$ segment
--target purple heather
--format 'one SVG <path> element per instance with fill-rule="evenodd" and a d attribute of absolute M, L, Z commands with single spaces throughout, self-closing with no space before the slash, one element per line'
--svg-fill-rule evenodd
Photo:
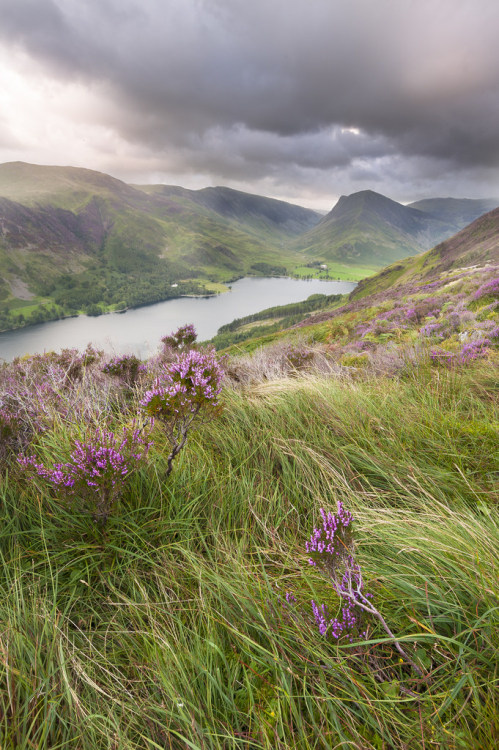
<path fill-rule="evenodd" d="M 135 427 L 131 430 L 124 428 L 121 435 L 97 429 L 88 437 L 86 443 L 76 439 L 68 462 L 55 464 L 51 467 L 47 467 L 33 456 L 18 456 L 18 462 L 24 468 L 31 471 L 54 487 L 60 495 L 70 498 L 76 498 L 90 504 L 94 509 L 94 517 L 106 520 L 113 504 L 118 497 L 127 478 L 147 456 L 148 451 L 152 444 L 142 433 L 141 429 Z"/>

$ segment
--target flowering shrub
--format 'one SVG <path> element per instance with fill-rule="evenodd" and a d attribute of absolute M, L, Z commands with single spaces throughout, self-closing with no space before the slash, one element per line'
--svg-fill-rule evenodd
<path fill-rule="evenodd" d="M 32 437 L 33 432 L 32 425 L 23 414 L 18 414 L 10 401 L 4 400 L 4 403 L 0 405 L 0 470 L 10 457 L 16 454 L 27 447 Z"/>
<path fill-rule="evenodd" d="M 426 337 L 442 337 L 442 325 L 439 323 L 429 323 L 421 328 L 419 332 L 421 336 Z"/>
<path fill-rule="evenodd" d="M 189 431 L 200 414 L 205 418 L 217 413 L 224 372 L 214 351 L 206 353 L 194 350 L 190 350 L 178 356 L 177 360 L 169 365 L 165 365 L 150 390 L 146 392 L 140 403 L 144 412 L 162 423 L 167 437 L 172 447 L 168 460 L 167 476 L 171 473 L 173 460 L 185 445 Z"/>
<path fill-rule="evenodd" d="M 487 353 L 487 348 L 491 342 L 487 337 L 464 344 L 458 357 L 460 364 L 466 364 L 474 360 L 485 357 Z"/>
<path fill-rule="evenodd" d="M 26 367 L 18 361 L 3 367 L 0 372 L 0 463 L 6 462 L 10 456 L 26 449 L 34 435 L 47 429 L 53 422 L 55 412 L 61 410 L 61 399 L 52 380 L 37 377 L 31 370 L 31 363 Z M 57 373 L 55 378 L 59 383 L 63 383 L 64 373 L 56 366 Z"/>
<path fill-rule="evenodd" d="M 65 350 L 59 354 L 52 352 L 19 358 L 0 367 L 0 406 L 8 405 L 9 410 L 17 416 L 35 434 L 51 428 L 54 424 L 62 419 L 65 423 L 81 423 L 89 420 L 96 422 L 106 418 L 110 411 L 112 384 L 108 378 L 103 375 L 100 369 L 92 365 L 101 355 L 89 346 L 85 352 L 80 353 L 76 350 Z"/>
<path fill-rule="evenodd" d="M 489 338 L 482 338 L 463 344 L 461 350 L 455 351 L 449 351 L 441 349 L 434 349 L 430 351 L 430 361 L 437 366 L 449 366 L 458 364 L 462 365 L 466 365 L 475 360 L 487 357 L 488 349 L 492 342 Z"/>
<path fill-rule="evenodd" d="M 197 335 L 195 328 L 191 323 L 180 328 L 176 331 L 162 338 L 161 340 L 165 347 L 178 351 L 190 348 L 194 343 L 196 341 Z"/>
<path fill-rule="evenodd" d="M 418 323 L 423 321 L 427 317 L 438 317 L 445 300 L 445 297 L 434 297 L 430 296 L 420 300 L 419 300 L 411 310 L 410 319 Z"/>
<path fill-rule="evenodd" d="M 354 563 L 353 557 L 350 553 L 352 546 L 351 524 L 353 520 L 352 514 L 343 507 L 342 503 L 338 501 L 337 514 L 327 513 L 321 508 L 322 525 L 314 529 L 310 539 L 306 544 L 306 549 L 310 556 L 309 564 L 318 567 L 333 583 L 333 587 L 340 597 L 346 600 L 341 612 L 341 618 L 330 618 L 326 605 L 318 605 L 312 600 L 312 611 L 321 636 L 330 633 L 336 640 L 343 632 L 352 642 L 354 629 L 358 624 L 359 619 L 354 610 L 356 604 L 360 597 L 363 585 L 359 567 Z M 353 579 L 355 587 L 352 591 L 352 596 L 348 595 Z"/>
<path fill-rule="evenodd" d="M 488 281 L 480 286 L 473 295 L 473 299 L 477 300 L 485 298 L 490 298 L 494 299 L 499 298 L 499 276 Z"/>
<path fill-rule="evenodd" d="M 499 344 L 499 324 L 498 326 L 494 326 L 490 331 L 489 336 L 491 340 L 491 342 L 495 344 Z"/>
<path fill-rule="evenodd" d="M 134 355 L 128 355 L 116 356 L 102 367 L 102 371 L 107 374 L 111 375 L 120 379 L 126 386 L 131 387 L 135 384 L 141 371 L 145 369 L 140 360 Z"/>
<path fill-rule="evenodd" d="M 53 360 L 65 370 L 67 379 L 70 381 L 82 380 L 85 370 L 102 357 L 103 353 L 95 349 L 89 344 L 88 344 L 84 352 L 81 352 L 76 349 L 63 349 L 60 354 L 53 354 Z"/>
<path fill-rule="evenodd" d="M 95 520 L 106 522 L 128 478 L 145 459 L 151 444 L 138 427 L 131 429 L 123 428 L 122 436 L 96 429 L 84 443 L 76 439 L 68 462 L 54 464 L 52 468 L 37 462 L 36 456 L 19 456 L 18 461 L 23 468 L 41 478 L 64 499 L 75 499 L 81 502 L 85 508 L 90 510 Z"/>
<path fill-rule="evenodd" d="M 309 564 L 318 568 L 332 584 L 334 590 L 343 602 L 341 617 L 331 618 L 325 605 L 318 605 L 312 600 L 312 612 L 320 633 L 324 635 L 330 634 L 336 639 L 343 633 L 352 643 L 355 630 L 358 626 L 362 612 L 371 614 L 379 621 L 399 652 L 415 671 L 421 674 L 421 670 L 406 654 L 388 626 L 381 614 L 371 602 L 372 595 L 363 592 L 363 580 L 361 570 L 354 560 L 353 539 L 351 525 L 354 518 L 339 500 L 336 514 L 328 513 L 320 509 L 322 524 L 315 529 L 306 545 L 306 549 L 309 555 Z M 362 636 L 367 636 L 363 631 Z"/>

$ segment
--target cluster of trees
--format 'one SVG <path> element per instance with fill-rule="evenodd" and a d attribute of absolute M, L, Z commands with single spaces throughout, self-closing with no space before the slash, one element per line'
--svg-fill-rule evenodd
<path fill-rule="evenodd" d="M 175 282 L 180 277 L 193 275 L 192 271 L 179 266 L 157 264 L 154 270 L 142 269 L 141 273 L 122 272 L 104 263 L 96 265 L 78 274 L 62 274 L 47 280 L 39 280 L 36 290 L 41 297 L 50 297 L 51 303 L 37 305 L 29 312 L 18 312 L 12 308 L 7 299 L 0 298 L 0 330 L 7 330 L 78 314 L 82 312 L 91 315 L 99 315 L 111 309 L 122 309 L 141 306 L 188 294 L 207 294 L 206 290 L 195 281 L 183 282 Z"/>
<path fill-rule="evenodd" d="M 313 294 L 306 301 L 280 306 L 276 306 L 233 321 L 219 328 L 218 333 L 212 340 L 217 349 L 222 349 L 250 338 L 275 332 L 291 326 L 301 321 L 306 314 L 326 307 L 341 300 L 342 294 L 331 295 Z M 266 324 L 244 330 L 239 330 L 251 322 L 270 320 L 278 316 L 279 320 L 272 324 Z"/>
<path fill-rule="evenodd" d="M 274 306 L 258 312 L 233 321 L 220 327 L 218 333 L 220 334 L 233 331 L 249 323 L 276 317 L 287 317 L 298 314 L 305 314 L 320 309 L 341 299 L 342 295 L 334 295 L 312 294 L 305 301 L 279 306 Z"/>
<path fill-rule="evenodd" d="M 251 266 L 250 270 L 263 275 L 268 276 L 287 276 L 287 270 L 285 266 L 278 265 L 274 265 L 266 262 L 257 262 Z"/>
<path fill-rule="evenodd" d="M 71 312 L 53 304 L 41 305 L 34 307 L 32 311 L 24 313 L 20 313 L 15 310 L 9 309 L 7 304 L 0 308 L 0 331 L 13 329 L 25 326 L 57 319 L 68 315 Z"/>

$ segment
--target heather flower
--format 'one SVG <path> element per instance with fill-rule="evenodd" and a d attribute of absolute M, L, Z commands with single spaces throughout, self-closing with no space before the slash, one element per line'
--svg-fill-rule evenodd
<path fill-rule="evenodd" d="M 310 556 L 308 564 L 322 568 L 334 568 L 337 564 L 348 552 L 352 539 L 350 526 L 353 520 L 352 514 L 344 508 L 340 500 L 337 506 L 337 514 L 327 513 L 322 509 L 320 509 L 322 524 L 314 529 L 309 541 L 305 545 Z"/>
<path fill-rule="evenodd" d="M 483 339 L 475 340 L 468 343 L 464 344 L 459 355 L 459 362 L 462 364 L 467 364 L 472 361 L 487 356 L 487 349 L 491 343 L 490 339 L 485 338 Z"/>
<path fill-rule="evenodd" d="M 322 523 L 315 528 L 306 546 L 310 564 L 317 567 L 327 578 L 342 601 L 340 617 L 331 617 L 325 605 L 318 605 L 313 599 L 311 602 L 312 612 L 321 636 L 331 635 L 335 640 L 344 634 L 352 643 L 355 631 L 359 626 L 362 613 L 369 613 L 379 621 L 404 659 L 421 675 L 421 670 L 407 655 L 389 628 L 381 614 L 370 600 L 372 596 L 365 592 L 360 566 L 355 562 L 353 545 L 352 528 L 353 516 L 339 500 L 336 514 L 326 512 L 320 509 Z"/>
<path fill-rule="evenodd" d="M 152 388 L 146 392 L 140 403 L 144 412 L 162 423 L 167 437 L 172 447 L 168 460 L 167 476 L 171 471 L 173 459 L 185 445 L 189 431 L 196 419 L 207 418 L 217 413 L 224 374 L 221 364 L 213 351 L 206 353 L 195 350 L 190 350 L 180 355 L 173 363 L 163 367 Z"/>
<path fill-rule="evenodd" d="M 326 576 L 332 580 L 336 592 L 341 598 L 349 590 L 350 578 L 354 579 L 358 588 L 352 599 L 348 598 L 341 610 L 341 618 L 331 618 L 325 605 L 318 605 L 312 600 L 311 604 L 314 617 L 321 636 L 330 633 L 336 640 L 342 633 L 353 641 L 353 629 L 358 624 L 359 618 L 354 611 L 355 604 L 360 595 L 363 586 L 359 568 L 354 562 L 351 552 L 352 544 L 351 526 L 353 519 L 352 514 L 344 508 L 340 500 L 337 506 L 337 514 L 327 513 L 320 508 L 322 523 L 314 529 L 309 541 L 305 545 L 309 556 L 309 564 L 318 567 Z M 339 578 L 339 571 L 343 572 Z"/>
<path fill-rule="evenodd" d="M 192 324 L 188 324 L 181 327 L 176 331 L 162 338 L 161 340 L 165 347 L 175 350 L 180 351 L 190 348 L 195 342 L 197 337 L 197 333 L 194 326 Z"/>
<path fill-rule="evenodd" d="M 480 286 L 476 291 L 473 296 L 474 301 L 486 297 L 499 298 L 499 276 L 488 281 Z"/>
<path fill-rule="evenodd" d="M 136 382 L 140 373 L 144 371 L 145 367 L 141 362 L 139 358 L 132 354 L 116 356 L 102 367 L 103 372 L 118 378 L 127 386 L 131 388 Z"/>
<path fill-rule="evenodd" d="M 36 456 L 19 456 L 18 461 L 23 468 L 32 472 L 53 488 L 59 497 L 70 500 L 77 499 L 90 509 L 95 520 L 106 521 L 130 476 L 145 459 L 152 444 L 136 425 L 131 428 L 124 428 L 121 435 L 97 429 L 83 442 L 76 439 L 68 461 L 64 463 L 56 463 L 51 467 L 37 461 Z"/>

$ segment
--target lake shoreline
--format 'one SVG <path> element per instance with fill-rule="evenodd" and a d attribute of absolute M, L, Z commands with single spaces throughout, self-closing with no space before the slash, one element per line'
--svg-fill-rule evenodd
<path fill-rule="evenodd" d="M 161 299 L 154 302 L 145 302 L 141 304 L 130 306 L 116 310 L 104 310 L 99 314 L 92 314 L 81 312 L 63 315 L 38 322 L 31 322 L 11 328 L 0 329 L 0 334 L 15 331 L 22 330 L 47 323 L 75 318 L 83 317 L 99 318 L 103 316 L 118 314 L 123 314 L 129 311 L 158 304 L 162 302 L 184 298 L 209 298 L 220 294 L 221 292 L 208 293 L 201 295 L 194 295 L 182 294 Z"/>
<path fill-rule="evenodd" d="M 116 310 L 104 310 L 99 314 L 90 314 L 83 311 L 55 317 L 42 321 L 34 322 L 30 322 L 12 327 L 0 329 L 0 335 L 7 333 L 24 330 L 48 323 L 83 317 L 98 318 L 105 316 L 117 314 L 121 315 L 130 311 L 149 307 L 166 302 L 185 298 L 190 299 L 209 299 L 231 291 L 230 285 L 246 278 L 255 279 L 287 279 L 301 281 L 314 281 L 348 283 L 357 284 L 359 280 L 334 278 L 327 276 L 306 277 L 298 275 L 272 276 L 254 276 L 249 274 L 244 276 L 234 277 L 227 281 L 218 283 L 226 287 L 224 290 L 212 291 L 207 290 L 205 294 L 180 294 L 163 298 L 152 302 L 139 303 Z"/>
<path fill-rule="evenodd" d="M 141 358 L 147 358 L 156 352 L 161 338 L 182 325 L 193 324 L 196 328 L 199 340 L 206 341 L 214 337 L 220 327 L 238 318 L 258 312 L 269 307 L 303 301 L 312 294 L 347 294 L 356 286 L 356 282 L 308 280 L 299 280 L 292 277 L 244 277 L 231 283 L 230 294 L 216 292 L 202 296 L 184 295 L 158 302 L 129 309 L 123 312 L 114 311 L 97 316 L 75 315 L 0 332 L 0 360 L 10 361 L 16 357 L 68 348 L 84 349 L 88 343 L 111 354 L 133 353 Z"/>

